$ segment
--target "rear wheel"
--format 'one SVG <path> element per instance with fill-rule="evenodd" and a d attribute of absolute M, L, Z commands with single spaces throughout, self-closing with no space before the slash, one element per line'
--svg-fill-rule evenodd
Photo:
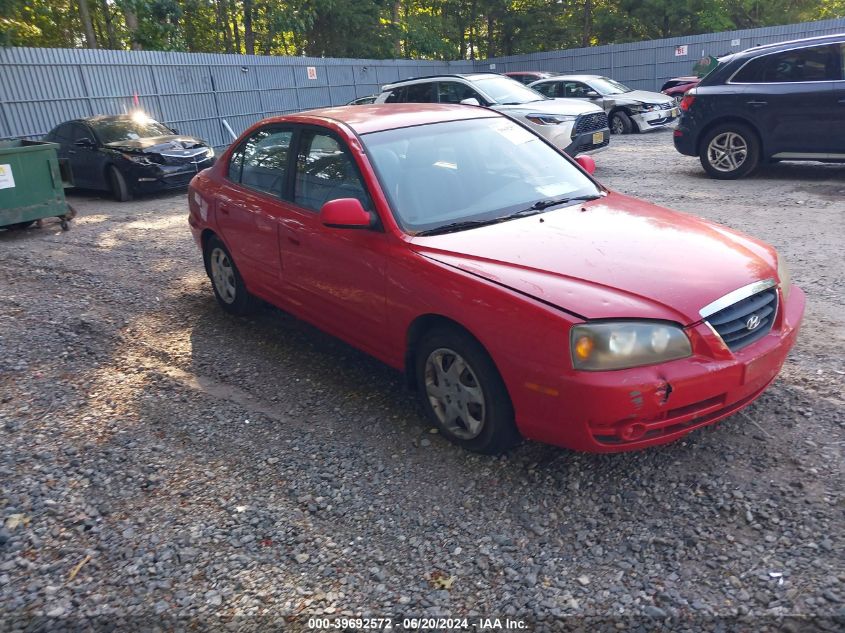
<path fill-rule="evenodd" d="M 612 133 L 617 134 L 630 134 L 634 128 L 633 123 L 629 116 L 624 111 L 618 111 L 613 113 L 610 120 L 610 128 Z"/>
<path fill-rule="evenodd" d="M 115 200 L 121 202 L 127 201 L 131 199 L 132 195 L 125 178 L 121 172 L 113 165 L 108 167 L 108 174 L 110 189 Z"/>
<path fill-rule="evenodd" d="M 702 166 L 710 177 L 718 179 L 736 179 L 746 176 L 756 169 L 760 161 L 760 146 L 755 133 L 748 126 L 738 123 L 727 123 L 714 128 L 703 138 L 699 155 Z"/>
<path fill-rule="evenodd" d="M 260 304 L 259 300 L 248 292 L 240 274 L 224 244 L 215 236 L 211 236 L 207 242 L 205 249 L 206 266 L 218 304 L 226 311 L 234 315 L 243 316 L 250 314 L 255 311 Z"/>
<path fill-rule="evenodd" d="M 513 408 L 506 388 L 492 360 L 480 344 L 468 334 L 456 328 L 437 328 L 425 334 L 417 347 L 415 365 L 418 391 L 428 416 L 447 439 L 471 451 L 488 454 L 496 454 L 507 450 L 519 442 L 520 437 L 515 425 Z"/>

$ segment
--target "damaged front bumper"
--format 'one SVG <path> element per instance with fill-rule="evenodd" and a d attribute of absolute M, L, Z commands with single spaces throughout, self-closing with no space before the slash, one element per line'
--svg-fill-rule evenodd
<path fill-rule="evenodd" d="M 680 116 L 680 111 L 676 106 L 669 110 L 657 110 L 630 115 L 640 132 L 652 129 L 656 129 L 674 125 L 678 120 Z"/>
<path fill-rule="evenodd" d="M 782 303 L 771 332 L 763 338 L 744 349 L 731 353 L 715 332 L 704 321 L 687 329 L 693 344 L 693 355 L 687 358 L 656 365 L 625 370 L 602 372 L 579 372 L 576 378 L 561 385 L 560 401 L 566 403 L 565 414 L 570 423 L 557 425 L 546 423 L 525 433 L 531 438 L 577 450 L 592 452 L 617 452 L 640 449 L 677 440 L 697 428 L 711 424 L 744 408 L 760 396 L 777 375 L 796 340 L 805 305 L 805 297 L 800 288 L 793 286 L 788 299 Z"/>

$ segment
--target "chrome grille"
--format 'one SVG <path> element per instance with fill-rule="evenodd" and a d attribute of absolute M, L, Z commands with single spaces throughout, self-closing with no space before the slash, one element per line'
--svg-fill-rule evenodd
<path fill-rule="evenodd" d="M 590 132 L 600 131 L 608 128 L 608 119 L 606 113 L 602 112 L 595 112 L 597 113 L 579 116 L 573 130 L 573 137 L 583 133 Z"/>
<path fill-rule="evenodd" d="M 741 300 L 707 317 L 706 321 L 710 324 L 723 340 L 730 350 L 735 351 L 747 346 L 763 337 L 771 330 L 777 309 L 777 289 L 773 287 Z"/>

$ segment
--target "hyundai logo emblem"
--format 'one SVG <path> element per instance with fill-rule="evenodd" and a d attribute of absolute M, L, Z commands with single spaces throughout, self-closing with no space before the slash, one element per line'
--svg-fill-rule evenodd
<path fill-rule="evenodd" d="M 753 330 L 757 328 L 760 324 L 760 317 L 755 314 L 750 316 L 746 322 L 746 327 L 748 331 Z"/>

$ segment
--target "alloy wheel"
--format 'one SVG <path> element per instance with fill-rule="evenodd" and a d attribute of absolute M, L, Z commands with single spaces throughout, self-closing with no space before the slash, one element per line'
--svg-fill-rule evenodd
<path fill-rule="evenodd" d="M 463 357 L 453 350 L 446 348 L 438 348 L 429 355 L 425 364 L 425 388 L 428 399 L 438 419 L 445 429 L 456 437 L 465 440 L 475 439 L 484 427 L 486 410 L 485 397 L 475 373 Z"/>
<path fill-rule="evenodd" d="M 622 120 L 618 116 L 614 116 L 611 123 L 611 129 L 613 133 L 619 135 L 623 134 L 625 129 Z"/>
<path fill-rule="evenodd" d="M 225 303 L 230 304 L 234 302 L 236 297 L 235 273 L 230 259 L 227 253 L 219 247 L 212 250 L 210 258 L 211 277 L 215 288 L 219 296 Z"/>
<path fill-rule="evenodd" d="M 748 145 L 744 137 L 734 132 L 724 132 L 714 137 L 708 145 L 707 154 L 708 163 L 716 170 L 722 172 L 733 172 L 740 168 L 746 160 L 748 153 Z"/>

